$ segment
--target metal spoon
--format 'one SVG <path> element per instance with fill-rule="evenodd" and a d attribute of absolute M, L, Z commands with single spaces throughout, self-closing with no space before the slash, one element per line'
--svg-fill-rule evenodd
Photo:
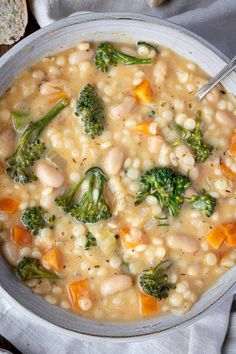
<path fill-rule="evenodd" d="M 199 99 L 200 100 L 215 86 L 226 76 L 236 68 L 236 55 L 219 73 L 217 76 L 213 78 L 204 86 L 195 94 L 195 97 Z"/>

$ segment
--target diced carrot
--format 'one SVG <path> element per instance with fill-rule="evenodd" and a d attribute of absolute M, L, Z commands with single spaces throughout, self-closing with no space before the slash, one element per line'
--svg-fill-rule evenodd
<path fill-rule="evenodd" d="M 236 156 L 236 130 L 235 128 L 230 138 L 229 145 L 229 151 L 231 155 Z"/>
<path fill-rule="evenodd" d="M 143 103 L 146 104 L 148 104 L 152 101 L 153 95 L 152 89 L 149 81 L 147 80 L 145 80 L 140 83 L 140 84 L 135 87 L 133 92 L 134 92 L 135 97 Z"/>
<path fill-rule="evenodd" d="M 229 169 L 222 161 L 220 164 L 220 168 L 225 175 L 228 179 L 233 180 L 235 178 L 235 174 L 233 173 L 231 169 Z"/>
<path fill-rule="evenodd" d="M 80 309 L 79 300 L 83 298 L 90 298 L 88 280 L 81 280 L 77 281 L 74 281 L 68 284 L 67 287 L 67 291 L 70 302 L 72 307 L 75 311 L 79 311 Z"/>
<path fill-rule="evenodd" d="M 222 224 L 222 227 L 226 236 L 225 241 L 226 245 L 230 247 L 232 247 L 236 246 L 236 222 L 232 223 Z"/>
<path fill-rule="evenodd" d="M 19 201 L 14 199 L 8 198 L 4 198 L 0 200 L 0 212 L 4 212 L 8 214 L 14 214 L 17 210 L 19 205 Z"/>
<path fill-rule="evenodd" d="M 126 226 L 125 226 L 120 229 L 120 236 L 122 247 L 127 250 L 132 249 L 133 249 L 137 246 L 144 243 L 143 241 L 143 237 L 142 236 L 138 238 L 134 239 L 132 239 L 132 237 L 130 234 L 130 228 Z"/>
<path fill-rule="evenodd" d="M 61 91 L 63 92 L 56 93 L 48 96 L 48 101 L 51 102 L 61 99 L 68 98 L 68 95 L 64 92 L 66 91 Z"/>
<path fill-rule="evenodd" d="M 144 315 L 148 315 L 157 312 L 160 308 L 160 302 L 155 298 L 151 296 L 145 294 L 141 292 L 139 292 L 139 310 L 140 314 Z"/>
<path fill-rule="evenodd" d="M 225 240 L 226 236 L 222 227 L 221 226 L 213 228 L 210 232 L 209 231 L 205 238 L 207 242 L 212 248 L 217 249 L 222 245 Z"/>
<path fill-rule="evenodd" d="M 45 251 L 42 257 L 42 262 L 45 267 L 51 270 L 53 270 L 57 272 L 59 272 L 61 271 L 63 262 L 61 253 L 58 248 L 54 247 L 51 247 L 51 248 Z"/>
<path fill-rule="evenodd" d="M 31 233 L 23 227 L 19 225 L 14 225 L 11 230 L 11 238 L 14 243 L 20 246 L 25 245 L 27 245 L 31 243 L 33 238 L 32 237 Z"/>
<path fill-rule="evenodd" d="M 226 246 L 232 247 L 236 247 L 236 235 L 227 235 L 225 241 L 225 243 L 228 245 Z"/>
<path fill-rule="evenodd" d="M 137 131 L 147 135 L 153 136 L 157 134 L 156 133 L 154 130 L 152 133 L 151 128 L 150 130 L 152 124 L 157 124 L 152 120 L 146 120 L 139 124 L 136 128 Z"/>

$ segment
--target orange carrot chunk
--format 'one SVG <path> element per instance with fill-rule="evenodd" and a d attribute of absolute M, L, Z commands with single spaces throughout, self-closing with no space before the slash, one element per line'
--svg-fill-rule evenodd
<path fill-rule="evenodd" d="M 160 309 L 160 302 L 155 298 L 151 296 L 145 294 L 141 292 L 139 292 L 139 310 L 140 314 L 145 315 L 149 315 L 156 312 Z"/>
<path fill-rule="evenodd" d="M 136 128 L 137 131 L 150 136 L 155 136 L 157 132 L 156 133 L 155 129 L 151 129 L 152 124 L 157 124 L 152 120 L 146 120 L 139 124 Z"/>
<path fill-rule="evenodd" d="M 215 227 L 209 232 L 208 233 L 205 238 L 207 242 L 212 248 L 217 249 L 220 247 L 225 240 L 226 236 L 222 227 Z"/>
<path fill-rule="evenodd" d="M 232 223 L 222 224 L 222 227 L 226 236 L 225 241 L 226 245 L 230 247 L 235 247 L 236 245 L 236 222 L 234 223 Z"/>
<path fill-rule="evenodd" d="M 230 138 L 229 145 L 229 152 L 232 154 L 230 155 L 236 156 L 236 129 L 235 129 L 232 134 Z"/>
<path fill-rule="evenodd" d="M 62 266 L 63 262 L 61 253 L 58 248 L 54 247 L 49 248 L 51 249 L 46 250 L 44 254 L 43 253 L 42 261 L 43 265 L 48 269 L 53 270 L 57 272 L 59 272 L 62 270 Z"/>
<path fill-rule="evenodd" d="M 140 83 L 140 84 L 135 87 L 133 92 L 134 92 L 135 97 L 140 101 L 145 104 L 149 104 L 152 101 L 153 95 L 152 89 L 149 81 L 147 80 L 145 80 Z"/>
<path fill-rule="evenodd" d="M 120 229 L 120 236 L 122 247 L 127 250 L 132 249 L 133 249 L 137 246 L 144 243 L 143 241 L 143 237 L 142 236 L 135 238 L 130 234 L 130 228 L 126 226 L 125 226 Z"/>
<path fill-rule="evenodd" d="M 11 230 L 11 238 L 14 243 L 20 246 L 31 244 L 31 243 L 33 239 L 31 233 L 23 227 L 19 225 L 14 225 Z"/>
<path fill-rule="evenodd" d="M 88 282 L 87 280 L 80 280 L 78 281 L 74 281 L 68 284 L 67 287 L 67 291 L 70 302 L 72 307 L 75 311 L 79 311 L 80 309 L 79 300 L 83 298 L 90 298 Z"/>
<path fill-rule="evenodd" d="M 229 169 L 223 162 L 221 163 L 220 164 L 220 168 L 225 175 L 229 180 L 233 180 L 235 178 L 235 174 L 233 173 L 231 169 Z"/>
<path fill-rule="evenodd" d="M 0 200 L 0 212 L 3 212 L 9 214 L 14 214 L 17 210 L 19 205 L 19 201 L 14 199 L 8 198 L 4 198 Z"/>
<path fill-rule="evenodd" d="M 64 92 L 66 91 L 61 91 L 63 92 L 56 93 L 48 96 L 48 101 L 51 102 L 62 99 L 68 98 L 68 95 Z"/>

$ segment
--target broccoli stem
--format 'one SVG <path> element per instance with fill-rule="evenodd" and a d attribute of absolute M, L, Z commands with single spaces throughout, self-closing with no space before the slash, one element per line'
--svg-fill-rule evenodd
<path fill-rule="evenodd" d="M 69 101 L 66 99 L 62 99 L 42 118 L 38 121 L 37 120 L 36 125 L 38 122 L 38 130 L 37 137 L 39 137 L 42 132 L 46 127 L 61 111 L 62 110 L 69 104 Z"/>
<path fill-rule="evenodd" d="M 203 140 L 203 134 L 201 126 L 201 111 L 197 111 L 196 114 L 196 126 L 194 130 L 190 131 L 181 126 L 177 124 L 176 129 L 180 135 L 180 139 L 177 140 L 172 146 L 176 146 L 182 143 L 185 143 L 192 153 L 195 159 L 196 163 L 201 163 L 205 162 L 212 153 L 214 147 L 209 144 L 205 144 Z"/>
<path fill-rule="evenodd" d="M 113 57 L 117 59 L 120 62 L 126 65 L 143 64 L 150 64 L 152 59 L 150 58 L 138 58 L 125 54 L 122 53 L 118 51 L 116 51 L 113 53 Z"/>
<path fill-rule="evenodd" d="M 111 44 L 107 43 L 103 43 L 99 44 L 96 50 L 95 57 L 94 59 L 96 67 L 102 71 L 103 72 L 107 72 L 110 66 L 112 65 L 116 65 L 120 63 L 125 65 L 142 64 L 149 64 L 152 62 L 152 58 L 139 58 L 135 57 L 122 53 L 114 48 Z"/>
<path fill-rule="evenodd" d="M 49 279 L 53 280 L 58 279 L 60 278 L 55 274 L 49 271 L 43 266 L 39 260 L 39 259 L 27 257 L 23 257 L 19 262 L 17 266 L 17 274 L 19 278 L 23 281 L 34 279 Z"/>
<path fill-rule="evenodd" d="M 68 105 L 68 102 L 65 98 L 56 104 L 44 117 L 37 121 L 30 123 L 19 139 L 18 145 L 14 153 L 6 159 L 7 168 L 6 171 L 14 181 L 24 184 L 36 179 L 32 171 L 28 168 L 33 166 L 34 162 L 40 158 L 45 149 L 45 144 L 38 138 L 42 132 L 51 121 L 56 117 L 58 113 Z"/>

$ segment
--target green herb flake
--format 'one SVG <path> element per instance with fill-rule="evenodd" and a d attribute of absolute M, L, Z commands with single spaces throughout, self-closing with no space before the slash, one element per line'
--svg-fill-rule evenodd
<path fill-rule="evenodd" d="M 85 245 L 85 250 L 89 250 L 93 247 L 97 245 L 96 239 L 92 233 L 90 232 L 88 232 L 86 236 L 87 237 L 87 241 Z"/>

